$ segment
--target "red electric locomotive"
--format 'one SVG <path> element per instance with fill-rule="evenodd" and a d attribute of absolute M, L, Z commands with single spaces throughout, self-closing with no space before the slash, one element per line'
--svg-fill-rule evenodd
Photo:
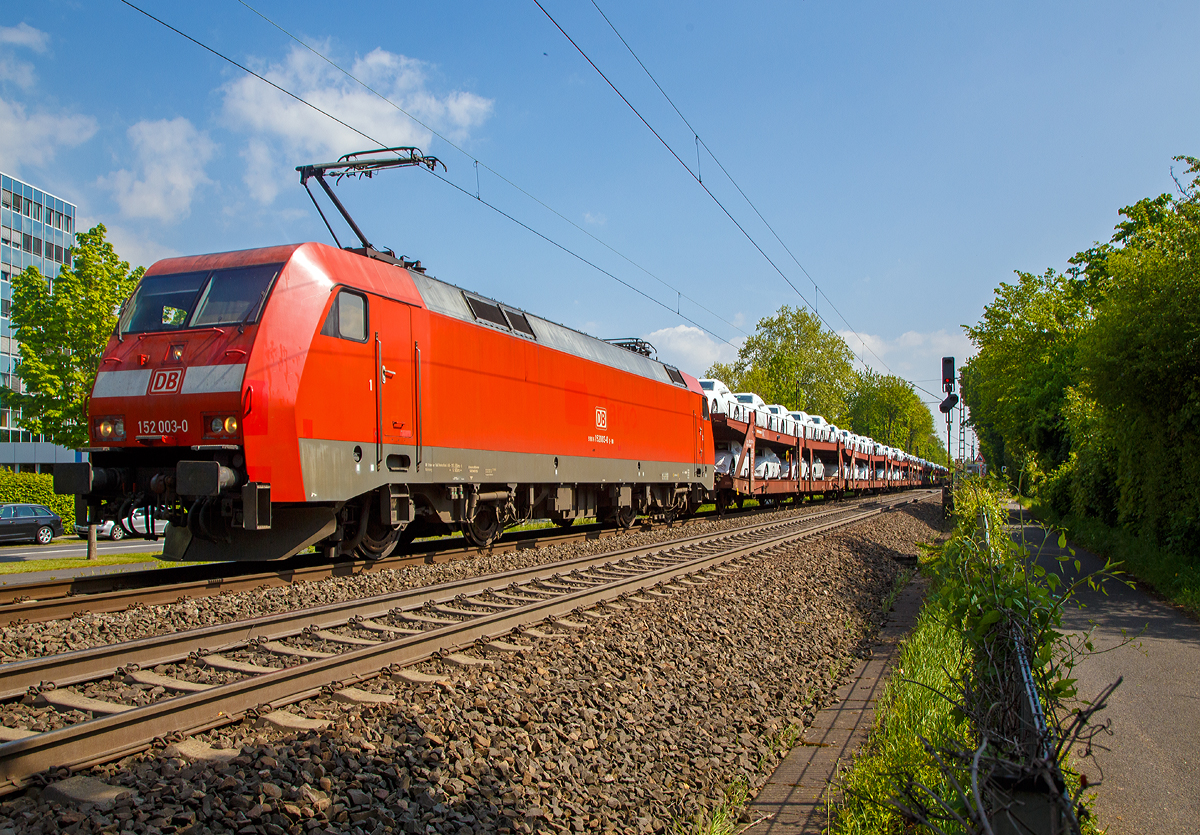
<path fill-rule="evenodd" d="M 126 306 L 102 359 L 89 406 L 91 462 L 56 467 L 56 490 L 77 495 L 77 518 L 128 520 L 134 507 L 169 522 L 163 555 L 182 560 L 282 558 L 315 544 L 330 554 L 382 557 L 399 541 L 459 529 L 475 544 L 488 544 L 506 527 L 535 516 L 566 523 L 585 514 L 629 526 L 638 513 L 684 513 L 713 488 L 713 454 L 706 398 L 696 380 L 665 364 L 432 278 L 418 265 L 365 248 L 350 250 L 307 244 L 162 260 L 149 269 Z"/>

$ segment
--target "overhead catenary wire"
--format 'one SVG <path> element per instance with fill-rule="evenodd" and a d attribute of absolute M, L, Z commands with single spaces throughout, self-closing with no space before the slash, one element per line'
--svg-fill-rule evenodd
<path fill-rule="evenodd" d="M 492 210 L 580 261 L 637 293 L 672 314 L 695 326 L 716 339 L 734 345 L 730 341 L 714 333 L 707 328 L 632 284 L 624 280 L 509 214 L 493 204 L 474 195 L 448 179 L 434 172 L 434 176 L 466 195 L 475 199 Z M 385 143 L 360 129 L 344 121 L 318 106 L 225 55 L 127 0 L 119 0 L 125 5 L 181 36 L 219 58 L 255 77 L 301 104 L 334 121 L 369 141 L 383 147 Z"/>
<path fill-rule="evenodd" d="M 238 0 L 242 5 L 338 70 L 439 138 L 469 158 L 478 166 L 482 167 L 513 188 L 597 242 L 652 278 L 677 293 L 677 298 L 686 298 L 701 309 L 719 319 L 744 335 L 748 335 L 745 331 L 709 309 L 690 296 L 677 289 L 618 251 L 593 234 L 513 182 L 497 171 L 476 158 L 447 138 L 362 81 L 267 17 L 243 0 Z M 732 341 L 717 334 L 684 314 L 677 308 L 673 308 L 637 287 L 563 245 L 506 212 L 490 202 L 482 199 L 478 193 L 474 195 L 451 181 L 439 175 L 434 175 L 467 196 L 472 197 L 498 214 L 515 223 L 580 261 L 642 296 L 667 311 L 675 315 L 721 342 L 737 347 Z M 333 121 L 369 141 L 382 146 L 384 143 L 327 111 L 222 53 L 136 5 L 128 0 L 120 0 L 123 4 L 136 11 L 235 67 L 256 78 L 281 93 Z M 788 278 L 711 192 L 701 184 L 704 189 L 737 227 L 792 288 L 807 306 L 808 301 Z M 638 112 L 619 91 L 558 25 L 539 3 L 535 0 L 538 6 L 572 44 L 626 103 L 636 113 Z M 678 157 L 655 131 L 655 135 L 690 174 L 690 169 Z M 704 148 L 728 177 L 728 173 L 706 144 Z M 818 314 L 818 318 L 828 327 L 828 322 Z M 870 347 L 866 346 L 874 356 L 879 357 Z M 934 396 L 932 392 L 917 386 L 923 391 Z M 703 141 L 696 135 L 697 142 L 703 145 Z M 653 129 L 642 119 L 648 128 Z M 693 175 L 699 181 L 698 176 Z"/>
<path fill-rule="evenodd" d="M 533 0 L 540 10 L 621 99 L 672 156 L 696 181 L 728 218 L 760 253 L 808 307 L 812 306 L 791 280 L 777 265 L 713 193 L 708 188 L 674 150 L 649 123 L 636 108 L 562 27 L 538 0 Z"/>
<path fill-rule="evenodd" d="M 404 115 L 442 141 L 471 160 L 476 170 L 476 193 L 467 195 L 481 200 L 478 169 L 483 168 L 506 184 L 656 281 L 682 298 L 686 298 L 697 307 L 746 337 L 750 335 L 740 327 L 709 308 L 625 255 L 597 236 L 476 157 L 432 126 L 422 120 L 281 25 L 245 0 L 237 0 L 241 5 L 302 47 Z M 717 336 L 705 327 L 701 329 L 723 342 L 734 345 L 730 340 Z"/>
<path fill-rule="evenodd" d="M 767 255 L 704 184 L 700 175 L 699 147 L 703 148 L 797 266 L 814 285 L 814 302 L 822 294 L 850 332 L 860 343 L 891 374 L 895 374 L 888 365 L 849 322 L 826 292 L 821 291 L 816 281 L 791 250 L 742 188 L 699 134 L 595 0 L 591 0 L 593 6 L 693 135 L 697 146 L 697 171 L 691 175 L 722 209 L 787 282 L 807 304 L 806 300 L 791 281 Z M 532 0 L 543 13 L 617 94 L 681 165 L 691 173 L 690 169 L 661 136 L 545 9 L 539 0 Z M 810 305 L 818 319 L 832 331 L 832 326 L 821 316 L 815 305 Z M 933 395 L 913 382 L 914 387 Z"/>

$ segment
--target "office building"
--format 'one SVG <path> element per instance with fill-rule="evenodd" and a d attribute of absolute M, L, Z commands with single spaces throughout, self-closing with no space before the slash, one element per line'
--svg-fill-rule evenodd
<path fill-rule="evenodd" d="M 37 267 L 52 283 L 63 263 L 69 263 L 75 240 L 76 206 L 0 171 L 0 380 L 11 389 L 20 390 L 21 382 L 13 372 L 19 360 L 19 351 L 10 320 L 12 291 L 11 278 L 30 266 Z M 79 453 L 45 442 L 43 438 L 17 428 L 18 413 L 0 397 L 0 466 L 19 471 L 51 472 L 55 462 L 80 460 Z"/>

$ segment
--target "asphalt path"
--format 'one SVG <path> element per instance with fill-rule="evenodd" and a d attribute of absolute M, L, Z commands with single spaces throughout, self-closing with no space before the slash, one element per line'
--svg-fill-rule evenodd
<path fill-rule="evenodd" d="M 87 541 L 73 536 L 58 537 L 47 545 L 27 544 L 0 545 L 0 562 L 8 562 L 34 560 L 80 558 L 86 557 L 87 549 Z M 98 553 L 102 555 L 107 554 L 143 553 L 150 555 L 161 554 L 163 546 L 163 541 L 152 542 L 138 539 L 127 539 L 114 542 L 102 539 L 98 541 Z"/>
<path fill-rule="evenodd" d="M 1200 687 L 1200 623 L 1140 589 L 1109 582 L 1106 594 L 1085 590 L 1078 595 L 1087 608 L 1065 610 L 1063 620 L 1064 631 L 1080 633 L 1093 628 L 1093 645 L 1099 653 L 1084 658 L 1074 670 L 1080 697 L 1090 700 L 1121 676 L 1123 680 L 1096 721 L 1111 721 L 1112 735 L 1097 736 L 1093 761 L 1075 761 L 1091 783 L 1100 782 L 1094 807 L 1101 827 L 1111 835 L 1183 835 L 1200 831 Z M 1042 545 L 1040 560 L 1046 564 L 1059 553 L 1056 535 L 1043 544 L 1042 529 L 1022 522 L 1014 511 L 1014 536 L 1024 532 L 1025 541 L 1036 551 Z M 1099 557 L 1071 545 L 1084 573 L 1099 569 L 1104 563 Z"/>

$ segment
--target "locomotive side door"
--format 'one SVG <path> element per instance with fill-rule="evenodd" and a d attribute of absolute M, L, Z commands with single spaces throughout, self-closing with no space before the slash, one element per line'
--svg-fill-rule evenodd
<path fill-rule="evenodd" d="M 380 315 L 375 321 L 375 343 L 377 391 L 377 460 L 382 465 L 384 456 L 383 449 L 386 445 L 413 446 L 416 442 L 413 401 L 413 363 L 414 351 L 411 330 L 411 311 L 408 305 L 388 299 L 379 299 L 376 305 Z"/>

